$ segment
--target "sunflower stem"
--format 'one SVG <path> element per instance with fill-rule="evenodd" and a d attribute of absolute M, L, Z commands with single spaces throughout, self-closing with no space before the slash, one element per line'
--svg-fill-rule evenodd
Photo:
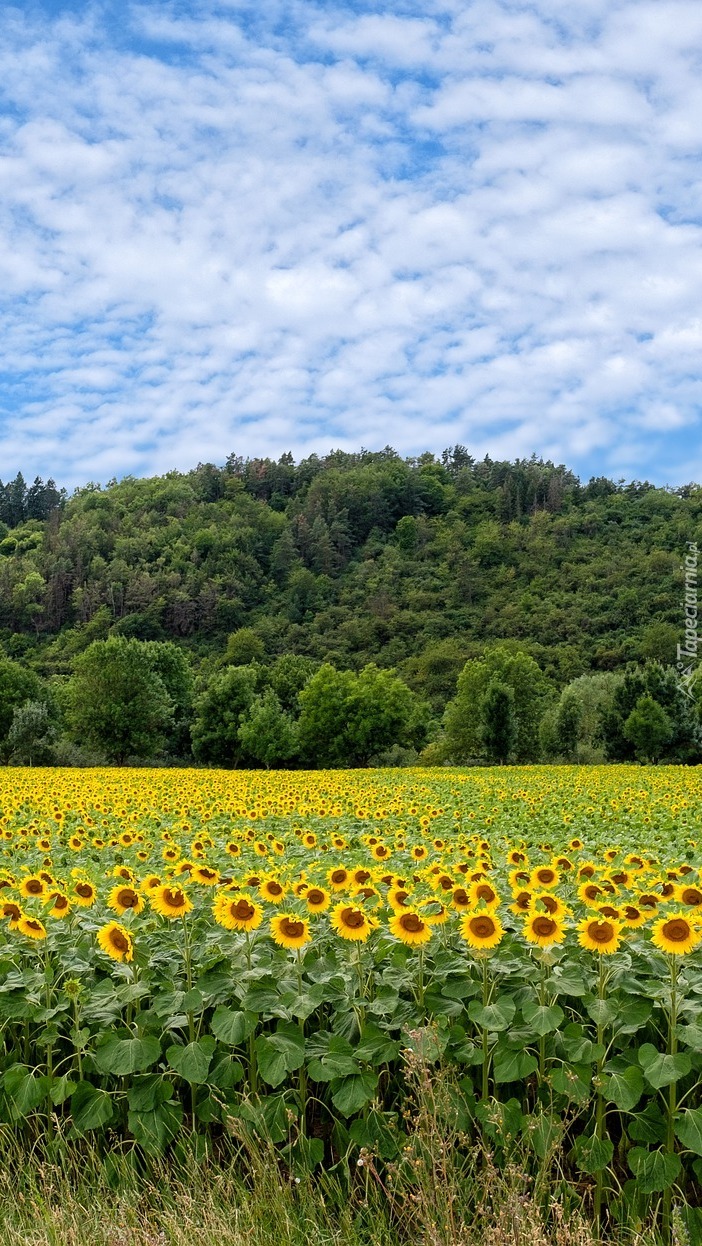
<path fill-rule="evenodd" d="M 675 1056 L 677 1052 L 677 1003 L 678 963 L 675 955 L 669 956 L 670 974 L 670 999 L 668 1045 L 668 1055 Z M 665 1150 L 668 1155 L 673 1155 L 675 1151 L 675 1118 L 677 1110 L 677 1096 L 676 1081 L 671 1081 L 668 1090 L 668 1101 L 666 1143 Z M 672 1185 L 668 1184 L 664 1192 L 663 1199 L 662 1219 L 663 1237 L 665 1242 L 672 1241 Z"/>
<path fill-rule="evenodd" d="M 604 1139 L 605 1120 L 605 1104 L 602 1092 L 602 1084 L 605 1053 L 601 1050 L 598 1056 L 596 1074 L 597 1091 L 596 1106 L 595 1135 L 599 1142 Z M 601 1240 L 601 1230 L 603 1191 L 603 1171 L 600 1167 L 596 1174 L 595 1199 L 594 1204 L 595 1226 L 595 1232 L 597 1240 Z M 599 953 L 599 960 L 598 999 L 603 1002 L 606 998 L 606 979 L 603 954 Z M 597 1044 L 599 1050 L 604 1048 L 604 1027 L 601 1014 L 597 1026 Z"/>
<path fill-rule="evenodd" d="M 47 1043 L 46 1054 L 46 1065 L 48 1082 L 47 1101 L 47 1120 L 49 1137 L 53 1139 L 54 1129 L 54 1122 L 52 1110 L 51 1091 L 51 1085 L 53 1078 L 53 1044 L 51 1040 Z M 45 988 L 45 1006 L 48 1014 L 51 1007 L 51 966 L 48 946 L 45 945 L 45 962 L 44 966 Z M 51 1024 L 49 1019 L 46 1023 Z"/>
<path fill-rule="evenodd" d="M 186 987 L 188 994 L 192 989 L 192 964 L 190 931 L 188 926 L 187 917 L 184 913 L 182 917 L 184 941 L 184 962 L 186 978 Z M 196 1085 L 191 1082 L 190 1087 L 191 1122 L 193 1134 L 197 1132 L 196 1109 L 196 1100 L 197 1092 Z M 189 1045 L 195 1042 L 195 1026 L 194 1013 L 189 1006 L 187 1012 Z"/>
<path fill-rule="evenodd" d="M 488 1027 L 482 1026 L 482 1091 L 481 1096 L 482 1102 L 487 1103 L 489 1095 L 489 1067 L 490 1061 L 488 1041 Z M 484 957 L 482 967 L 482 1002 L 484 1009 L 489 1005 L 489 983 L 487 958 Z"/>
<path fill-rule="evenodd" d="M 307 1093 L 307 1078 L 304 1060 L 299 1071 L 300 1129 L 301 1136 L 305 1137 L 306 1127 Z M 302 999 L 303 990 L 302 973 L 301 950 L 298 946 L 296 950 L 296 960 L 299 998 Z M 304 1017 L 297 1018 L 301 1035 L 304 1043 L 305 1031 Z"/>

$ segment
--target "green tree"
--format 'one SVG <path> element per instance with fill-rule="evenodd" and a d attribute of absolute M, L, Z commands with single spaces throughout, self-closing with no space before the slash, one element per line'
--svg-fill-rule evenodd
<path fill-rule="evenodd" d="M 251 627 L 242 627 L 229 635 L 224 658 L 226 664 L 234 666 L 240 666 L 262 661 L 265 656 L 265 650 L 262 640 Z"/>
<path fill-rule="evenodd" d="M 41 700 L 42 683 L 35 673 L 16 662 L 4 657 L 0 657 L 0 743 L 5 740 L 11 727 L 15 710 L 28 701 Z"/>
<path fill-rule="evenodd" d="M 252 704 L 259 681 L 259 668 L 252 665 L 230 667 L 214 676 L 204 691 L 195 701 L 195 711 L 192 729 L 192 746 L 194 755 L 198 759 L 218 766 L 229 767 L 241 760 L 242 751 L 238 733 L 243 716 Z"/>
<path fill-rule="evenodd" d="M 168 739 L 169 751 L 180 757 L 190 755 L 191 745 L 190 731 L 192 718 L 194 687 L 193 673 L 188 655 L 174 643 L 167 641 L 146 641 L 144 648 L 153 671 L 159 676 L 172 703 L 173 720 Z"/>
<path fill-rule="evenodd" d="M 279 699 L 283 709 L 295 716 L 299 711 L 298 695 L 319 667 L 319 662 L 309 657 L 291 653 L 287 653 L 276 659 L 270 668 L 268 674 L 271 687 Z"/>
<path fill-rule="evenodd" d="M 139 640 L 114 635 L 107 640 L 94 642 L 75 660 L 73 672 L 65 691 L 66 717 L 71 735 L 76 742 L 100 750 L 108 760 L 122 763 L 129 757 L 148 757 L 157 755 L 163 747 L 173 721 L 173 703 L 161 678 L 154 669 L 147 645 Z"/>
<path fill-rule="evenodd" d="M 480 728 L 482 741 L 488 760 L 502 764 L 506 763 L 513 754 L 517 742 L 518 726 L 514 706 L 514 693 L 511 687 L 493 678 L 480 700 Z"/>
<path fill-rule="evenodd" d="M 486 756 L 482 730 L 481 699 L 494 679 L 511 689 L 514 697 L 514 713 L 517 725 L 517 737 L 514 749 L 515 760 L 525 762 L 537 760 L 539 753 L 539 724 L 551 693 L 551 686 L 535 660 L 526 653 L 501 645 L 489 650 L 482 658 L 469 660 L 459 676 L 456 696 L 445 710 L 443 747 L 445 755 L 450 759 L 458 762 Z"/>
<path fill-rule="evenodd" d="M 415 746 L 423 741 L 429 710 L 392 670 L 380 670 L 373 664 L 368 665 L 357 675 L 348 671 L 339 671 L 326 663 L 309 681 L 299 696 L 301 711 L 299 730 L 301 750 L 312 765 L 365 765 L 371 757 L 397 744 Z"/>
<path fill-rule="evenodd" d="M 657 762 L 673 734 L 673 724 L 661 706 L 648 692 L 639 697 L 633 709 L 623 725 L 623 733 L 626 739 L 630 741 L 635 748 L 637 760 L 644 762 Z"/>
<path fill-rule="evenodd" d="M 268 688 L 260 695 L 256 696 L 242 717 L 238 732 L 238 738 L 244 752 L 263 764 L 268 770 L 271 765 L 287 761 L 297 753 L 299 747 L 296 725 L 291 716 L 284 711 L 278 698 L 272 689 Z"/>
<path fill-rule="evenodd" d="M 49 704 L 45 701 L 28 701 L 15 708 L 11 725 L 7 736 L 6 747 L 8 755 L 12 760 L 24 765 L 49 765 L 54 759 L 54 748 L 58 732 L 52 720 Z"/>

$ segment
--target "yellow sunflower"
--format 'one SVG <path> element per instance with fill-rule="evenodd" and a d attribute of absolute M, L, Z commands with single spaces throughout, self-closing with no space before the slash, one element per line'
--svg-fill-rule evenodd
<path fill-rule="evenodd" d="M 268 878 L 263 881 L 259 887 L 259 893 L 264 900 L 273 904 L 280 904 L 283 900 L 285 896 L 285 888 L 276 878 Z"/>
<path fill-rule="evenodd" d="M 685 955 L 694 950 L 702 937 L 702 933 L 692 925 L 688 917 L 680 910 L 660 918 L 654 923 L 651 938 L 652 943 L 662 951 L 675 955 Z"/>
<path fill-rule="evenodd" d="M 531 887 L 546 890 L 556 887 L 560 881 L 559 872 L 551 865 L 543 865 L 533 869 L 530 878 Z"/>
<path fill-rule="evenodd" d="M 5 901 L 0 907 L 0 913 L 3 918 L 9 918 L 8 927 L 11 930 L 16 930 L 20 921 L 24 917 L 21 907 L 13 901 Z"/>
<path fill-rule="evenodd" d="M 120 923 L 112 921 L 101 927 L 97 934 L 97 941 L 102 951 L 115 960 L 120 962 L 133 960 L 133 940 L 129 931 Z"/>
<path fill-rule="evenodd" d="M 389 928 L 392 934 L 403 943 L 410 946 L 417 946 L 425 944 L 432 938 L 432 925 L 414 909 L 409 909 L 395 914 L 389 921 Z"/>
<path fill-rule="evenodd" d="M 308 920 L 291 914 L 278 914 L 271 919 L 270 925 L 273 939 L 279 946 L 290 949 L 299 949 L 306 945 L 311 939 Z"/>
<path fill-rule="evenodd" d="M 151 904 L 157 913 L 170 919 L 175 919 L 184 916 L 194 908 L 192 902 L 184 890 L 176 886 L 162 885 L 154 888 L 150 895 Z"/>
<path fill-rule="evenodd" d="M 621 942 L 622 925 L 620 921 L 599 916 L 585 918 L 578 925 L 578 940 L 581 946 L 589 950 L 602 954 L 610 954 L 616 952 Z"/>
<path fill-rule="evenodd" d="M 263 908 L 244 895 L 227 892 L 221 892 L 213 904 L 212 911 L 216 921 L 225 929 L 247 931 L 253 930 L 260 926 L 263 916 Z"/>
<path fill-rule="evenodd" d="M 193 882 L 206 886 L 213 886 L 218 884 L 220 880 L 220 875 L 217 870 L 205 865 L 201 865 L 193 868 L 190 875 Z"/>
<path fill-rule="evenodd" d="M 82 907 L 89 907 L 93 905 L 97 897 L 97 890 L 95 886 L 86 879 L 82 879 L 75 884 L 71 898 L 77 904 Z"/>
<path fill-rule="evenodd" d="M 331 926 L 344 939 L 357 941 L 365 941 L 378 924 L 377 920 L 366 912 L 359 908 L 342 902 L 336 905 L 331 916 Z"/>
<path fill-rule="evenodd" d="M 329 884 L 333 891 L 342 891 L 348 886 L 350 879 L 350 871 L 343 867 L 339 866 L 332 869 L 328 872 L 327 877 Z"/>
<path fill-rule="evenodd" d="M 499 906 L 500 898 L 495 888 L 488 881 L 482 880 L 477 882 L 472 883 L 469 889 L 469 894 L 472 908 L 476 908 L 481 904 L 490 911 L 494 910 Z"/>
<path fill-rule="evenodd" d="M 556 916 L 541 912 L 531 912 L 525 922 L 523 929 L 524 936 L 527 941 L 542 948 L 547 948 L 564 941 L 565 931 L 562 917 Z"/>
<path fill-rule="evenodd" d="M 310 912 L 321 912 L 325 911 L 329 908 L 331 901 L 330 893 L 326 889 L 316 886 L 308 886 L 304 896 L 305 901 Z"/>
<path fill-rule="evenodd" d="M 26 898 L 41 898 L 45 892 L 45 885 L 43 880 L 38 875 L 31 875 L 22 879 L 18 886 L 19 895 Z"/>
<path fill-rule="evenodd" d="M 463 937 L 473 950 L 490 950 L 498 946 L 504 935 L 504 929 L 495 912 L 479 912 L 464 915 L 460 923 L 460 931 Z"/>
<path fill-rule="evenodd" d="M 20 932 L 33 939 L 38 940 L 42 940 L 46 938 L 46 929 L 42 922 L 35 918 L 24 915 L 17 922 L 17 928 Z"/>
<path fill-rule="evenodd" d="M 107 903 L 119 915 L 131 910 L 138 914 L 143 911 L 145 905 L 143 897 L 134 887 L 119 884 L 110 891 Z"/>
<path fill-rule="evenodd" d="M 61 919 L 67 917 L 71 911 L 71 904 L 67 895 L 60 891 L 52 891 L 47 898 L 46 903 L 51 905 L 48 911 L 49 916 Z"/>

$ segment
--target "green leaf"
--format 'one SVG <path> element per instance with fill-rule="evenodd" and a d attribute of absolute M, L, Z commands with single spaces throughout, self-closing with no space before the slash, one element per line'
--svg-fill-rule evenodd
<path fill-rule="evenodd" d="M 557 1005 L 546 1006 L 532 1002 L 524 1005 L 522 1011 L 525 1023 L 538 1035 L 543 1036 L 558 1029 L 564 1019 L 564 1010 Z"/>
<path fill-rule="evenodd" d="M 37 1074 L 21 1065 L 13 1065 L 5 1072 L 2 1084 L 15 1112 L 20 1116 L 25 1116 L 37 1107 L 46 1097 L 50 1085 L 48 1077 Z"/>
<path fill-rule="evenodd" d="M 551 987 L 556 994 L 564 994 L 576 997 L 583 997 L 587 992 L 587 988 L 581 976 L 574 969 L 566 969 L 559 973 L 554 971 L 551 977 L 550 982 Z"/>
<path fill-rule="evenodd" d="M 629 1112 L 636 1106 L 644 1090 L 644 1080 L 642 1070 L 637 1066 L 632 1065 L 622 1071 L 611 1071 L 605 1081 L 602 1092 L 606 1100 L 613 1102 L 619 1110 Z"/>
<path fill-rule="evenodd" d="M 498 1084 L 524 1080 L 538 1068 L 538 1061 L 536 1057 L 520 1048 L 516 1050 L 509 1049 L 496 1052 L 493 1064 L 494 1080 Z"/>
<path fill-rule="evenodd" d="M 698 1052 L 702 1052 L 702 1027 L 694 1023 L 689 1025 L 679 1026 L 677 1032 L 679 1040 L 694 1051 Z"/>
<path fill-rule="evenodd" d="M 82 1081 L 77 1086 L 71 1098 L 71 1113 L 74 1127 L 81 1132 L 86 1132 L 101 1127 L 109 1122 L 113 1116 L 113 1105 L 111 1097 L 107 1092 L 94 1086 L 90 1082 Z"/>
<path fill-rule="evenodd" d="M 627 1034 L 634 1033 L 645 1026 L 651 1015 L 653 1005 L 651 1001 L 646 999 L 627 998 L 616 1020 L 614 1027 L 617 1034 Z"/>
<path fill-rule="evenodd" d="M 156 1109 L 159 1104 L 169 1099 L 171 1094 L 171 1087 L 167 1080 L 160 1074 L 148 1074 L 135 1078 L 127 1093 L 128 1108 L 137 1112 L 148 1112 Z"/>
<path fill-rule="evenodd" d="M 206 1082 L 210 1064 L 216 1045 L 216 1040 L 211 1036 L 207 1035 L 202 1038 L 185 1046 L 175 1044 L 169 1047 L 166 1053 L 169 1064 L 176 1070 L 183 1079 L 192 1084 L 202 1084 Z"/>
<path fill-rule="evenodd" d="M 536 1119 L 529 1117 L 525 1118 L 523 1132 L 530 1142 L 537 1156 L 541 1159 L 546 1158 L 561 1134 L 559 1127 L 555 1120 L 543 1113 Z"/>
<path fill-rule="evenodd" d="M 557 1092 L 566 1096 L 575 1102 L 582 1104 L 586 1103 L 590 1097 L 591 1068 L 586 1066 L 572 1064 L 562 1066 L 553 1070 L 549 1077 L 553 1087 Z"/>
<path fill-rule="evenodd" d="M 155 1063 L 161 1054 L 159 1040 L 154 1037 L 134 1038 L 123 1038 L 113 1037 L 97 1049 L 94 1055 L 95 1063 L 101 1072 L 123 1076 L 138 1072 L 143 1072 Z"/>
<path fill-rule="evenodd" d="M 269 1044 L 284 1056 L 286 1072 L 293 1072 L 300 1068 L 304 1062 L 305 1054 L 305 1038 L 300 1028 L 292 1022 L 280 1021 L 274 1034 L 267 1036 Z"/>
<path fill-rule="evenodd" d="M 375 1097 L 379 1077 L 375 1073 L 363 1072 L 343 1078 L 333 1089 L 332 1100 L 335 1107 L 345 1116 L 350 1116 L 361 1110 L 365 1105 Z"/>
<path fill-rule="evenodd" d="M 577 1162 L 580 1169 L 590 1174 L 594 1174 L 608 1167 L 612 1159 L 614 1150 L 612 1142 L 607 1138 L 601 1139 L 594 1135 L 578 1137 L 575 1148 Z"/>
<path fill-rule="evenodd" d="M 477 1000 L 473 1000 L 468 1007 L 468 1015 L 475 1024 L 490 1031 L 498 1032 L 507 1029 L 511 1023 L 516 1013 L 516 1006 L 512 998 L 504 995 L 492 1004 L 484 1006 Z"/>
<path fill-rule="evenodd" d="M 658 1052 L 651 1044 L 644 1044 L 639 1050 L 638 1057 L 648 1083 L 655 1089 L 660 1089 L 676 1082 L 691 1070 L 691 1059 L 688 1053 L 678 1053 L 674 1055 L 670 1055 Z"/>
<path fill-rule="evenodd" d="M 183 1110 L 181 1103 L 169 1101 L 160 1104 L 151 1112 L 128 1111 L 128 1126 L 135 1139 L 144 1150 L 151 1154 L 162 1154 L 168 1144 L 177 1134 L 182 1124 Z"/>
<path fill-rule="evenodd" d="M 637 1147 L 630 1150 L 628 1154 L 628 1160 L 631 1170 L 634 1174 L 638 1187 L 642 1193 L 652 1193 L 665 1190 L 675 1182 L 681 1171 L 681 1161 L 679 1156 L 661 1150 L 649 1151 L 645 1148 Z"/>
<path fill-rule="evenodd" d="M 229 1046 L 240 1046 L 256 1028 L 258 1018 L 253 1014 L 234 1010 L 224 1007 L 220 1007 L 215 1010 L 211 1023 L 212 1032 L 218 1040 Z"/>
<path fill-rule="evenodd" d="M 614 1001 L 601 999 L 597 998 L 593 998 L 586 1003 L 587 1013 L 596 1025 L 604 1027 L 609 1025 L 617 1018 L 619 1010 L 618 1006 Z"/>
<path fill-rule="evenodd" d="M 258 1069 L 261 1077 L 266 1083 L 274 1088 L 283 1082 L 288 1072 L 285 1053 L 273 1044 L 269 1036 L 260 1035 L 256 1040 L 255 1047 Z"/>
<path fill-rule="evenodd" d="M 675 1123 L 675 1133 L 684 1146 L 695 1154 L 702 1157 L 702 1108 L 686 1109 Z"/>
<path fill-rule="evenodd" d="M 69 1075 L 65 1075 L 54 1079 L 51 1086 L 50 1093 L 51 1102 L 56 1106 L 59 1106 L 67 1100 L 72 1094 L 78 1084 Z"/>

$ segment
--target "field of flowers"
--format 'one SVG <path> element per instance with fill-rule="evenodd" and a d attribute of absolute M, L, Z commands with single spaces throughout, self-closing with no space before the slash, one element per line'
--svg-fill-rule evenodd
<path fill-rule="evenodd" d="M 521 768 L 288 773 L 5 769 L 0 777 L 0 1026 L 0 1122 L 28 1137 L 91 1135 L 108 1149 L 136 1145 L 146 1156 L 179 1147 L 215 1148 L 244 1128 L 273 1142 L 291 1172 L 360 1161 L 391 1177 L 411 1151 L 406 1069 L 450 1070 L 450 1093 L 440 1108 L 464 1145 L 487 1144 L 498 1167 L 525 1144 L 537 1165 L 555 1155 L 598 1219 L 660 1212 L 665 1224 L 674 1200 L 695 1204 L 702 1173 L 702 886 L 702 776 L 692 768 Z"/>

